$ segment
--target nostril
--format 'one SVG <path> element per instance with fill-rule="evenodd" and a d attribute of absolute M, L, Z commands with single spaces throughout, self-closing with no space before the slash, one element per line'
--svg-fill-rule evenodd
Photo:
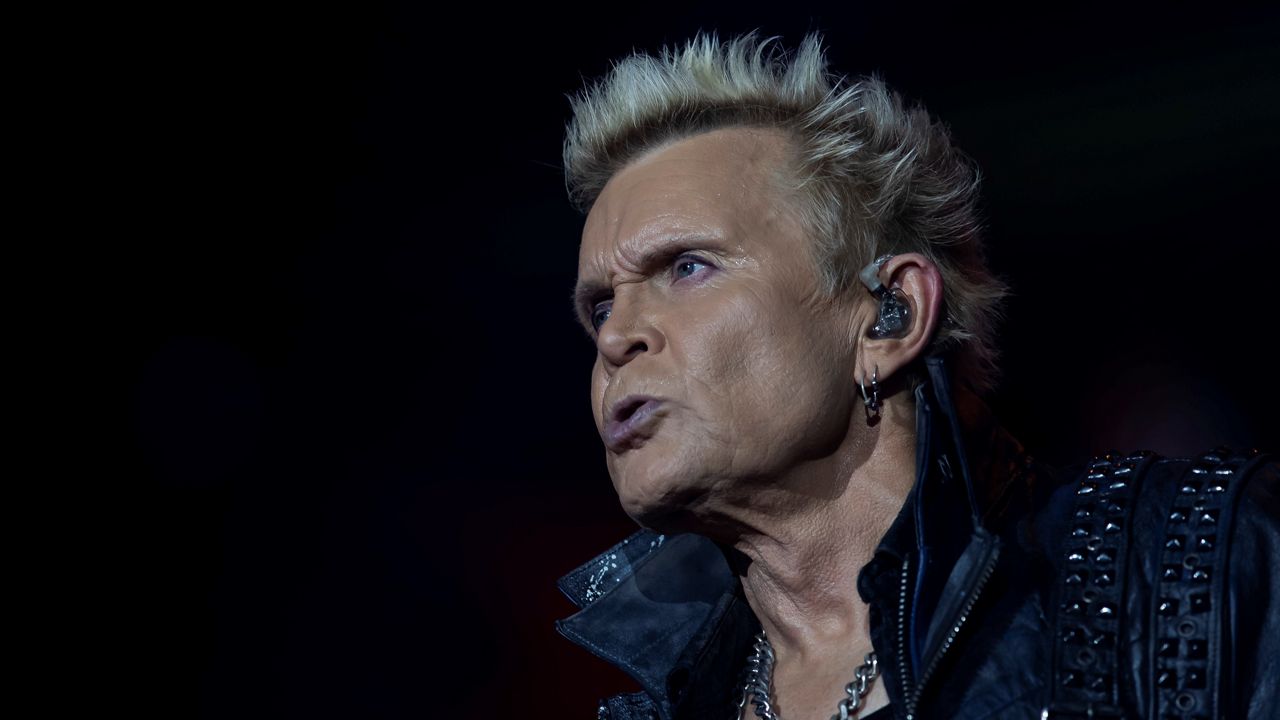
<path fill-rule="evenodd" d="M 642 341 L 636 341 L 631 345 L 628 356 L 649 351 L 646 343 Z"/>

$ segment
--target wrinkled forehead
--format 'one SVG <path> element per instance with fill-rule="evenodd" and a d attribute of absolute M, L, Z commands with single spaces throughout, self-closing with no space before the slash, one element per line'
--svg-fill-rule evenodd
<path fill-rule="evenodd" d="M 589 212 L 584 226 L 579 258 L 579 275 L 606 273 L 611 261 L 627 262 L 647 241 L 670 236 L 701 236 L 747 238 L 751 229 L 770 224 L 778 211 L 780 181 L 788 167 L 789 139 L 779 130 L 756 128 L 727 128 L 692 136 L 652 149 L 628 164 L 609 180 Z"/>

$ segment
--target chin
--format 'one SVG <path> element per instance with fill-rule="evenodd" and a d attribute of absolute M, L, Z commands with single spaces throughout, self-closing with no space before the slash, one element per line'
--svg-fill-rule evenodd
<path fill-rule="evenodd" d="M 641 479 L 624 477 L 621 482 L 614 480 L 622 510 L 641 527 L 657 532 L 671 534 L 685 532 L 695 532 L 697 523 L 692 509 L 703 494 L 700 488 L 686 485 L 673 478 L 659 480 L 651 475 Z"/>

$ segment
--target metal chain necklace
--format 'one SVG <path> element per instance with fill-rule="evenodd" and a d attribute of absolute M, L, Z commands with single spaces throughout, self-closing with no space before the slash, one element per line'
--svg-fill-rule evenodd
<path fill-rule="evenodd" d="M 756 636 L 752 652 L 748 659 L 742 689 L 742 696 L 738 703 L 737 720 L 743 720 L 743 712 L 750 697 L 755 715 L 762 720 L 781 720 L 773 710 L 770 701 L 770 692 L 775 654 L 765 632 L 761 630 Z M 838 703 L 838 711 L 830 720 L 848 720 L 856 716 L 875 679 L 879 676 L 878 659 L 873 651 L 865 656 L 865 662 L 854 670 L 854 680 L 844 687 L 847 696 Z"/>

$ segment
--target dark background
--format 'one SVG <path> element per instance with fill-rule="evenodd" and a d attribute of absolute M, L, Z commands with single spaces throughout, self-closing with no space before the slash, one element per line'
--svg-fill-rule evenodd
<path fill-rule="evenodd" d="M 1275 357 L 1277 164 L 1280 160 L 1280 70 L 1276 12 L 1082 9 L 1078 6 L 994 13 L 851 2 L 788 12 L 782 4 L 702 3 L 429 10 L 424 4 L 231 4 L 123 11 L 98 33 L 80 70 L 94 200 L 83 211 L 118 232 L 81 255 L 103 286 L 84 310 L 98 333 L 83 359 L 103 381 L 105 477 L 83 497 L 103 509 L 78 554 L 74 615 L 87 631 L 72 665 L 88 672 L 85 696 L 136 715 L 175 717 L 592 717 L 596 697 L 630 687 L 627 679 L 555 634 L 552 621 L 571 612 L 553 580 L 633 529 L 616 505 L 586 399 L 593 349 L 572 320 L 569 300 L 581 222 L 566 202 L 558 158 L 570 93 L 630 50 L 686 40 L 697 29 L 778 34 L 793 48 L 807 30 L 823 30 L 834 69 L 852 75 L 874 72 L 951 125 L 956 142 L 983 167 L 991 262 L 1016 290 L 1002 335 L 1006 376 L 993 405 L 1034 454 L 1064 463 L 1112 447 L 1188 455 L 1220 443 L 1277 448 Z"/>

